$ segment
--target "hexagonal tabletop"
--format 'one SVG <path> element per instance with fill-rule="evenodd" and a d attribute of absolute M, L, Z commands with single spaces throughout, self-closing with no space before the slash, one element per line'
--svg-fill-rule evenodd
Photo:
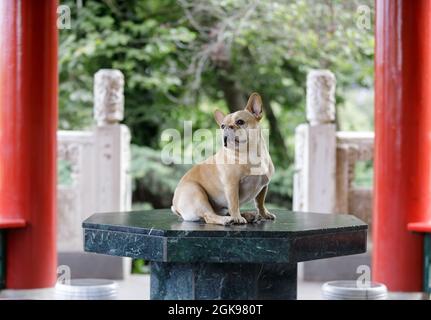
<path fill-rule="evenodd" d="M 184 222 L 167 209 L 157 210 L 94 214 L 83 222 L 85 241 L 85 251 L 111 255 L 145 259 L 150 261 L 173 262 L 219 262 L 242 263 L 288 263 L 361 253 L 366 251 L 367 225 L 354 216 L 341 214 L 323 214 L 299 212 L 293 212 L 285 210 L 270 210 L 277 215 L 276 221 L 262 221 L 254 224 L 222 226 L 206 224 L 202 222 Z"/>

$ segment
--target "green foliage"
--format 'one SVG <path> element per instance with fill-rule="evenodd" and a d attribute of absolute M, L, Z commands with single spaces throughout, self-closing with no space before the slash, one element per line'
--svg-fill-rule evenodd
<path fill-rule="evenodd" d="M 306 72 L 314 68 L 328 68 L 337 76 L 337 104 L 340 108 L 341 127 L 358 128 L 357 122 L 347 122 L 351 118 L 362 119 L 360 127 L 367 126 L 368 116 L 356 117 L 346 92 L 351 87 L 371 88 L 373 84 L 373 30 L 363 30 L 357 26 L 359 4 L 374 7 L 373 0 L 307 0 L 285 1 L 209 0 L 205 1 L 189 0 L 123 0 L 84 1 L 80 8 L 77 0 L 61 0 L 72 10 L 72 30 L 60 30 L 59 66 L 60 70 L 60 129 L 75 129 L 87 127 L 92 123 L 92 105 L 93 75 L 99 68 L 119 68 L 125 75 L 125 122 L 132 130 L 133 154 L 132 172 L 134 179 L 134 201 L 150 203 L 153 207 L 166 206 L 178 180 L 188 167 L 184 166 L 167 166 L 160 162 L 161 132 L 168 127 L 183 130 L 183 120 L 192 120 L 194 129 L 216 127 L 211 113 L 217 108 L 227 111 L 233 108 L 232 102 L 245 97 L 252 91 L 257 91 L 263 95 L 266 105 L 273 114 L 272 118 L 266 117 L 262 125 L 271 128 L 270 149 L 277 171 L 270 188 L 269 200 L 278 205 L 287 206 L 291 203 L 294 143 L 293 138 L 294 128 L 304 120 Z M 277 132 L 282 140 L 274 139 Z"/>
<path fill-rule="evenodd" d="M 373 7 L 373 0 L 347 1 L 300 0 L 294 1 L 266 1 L 250 2 L 245 0 L 225 1 L 212 0 L 208 1 L 163 0 L 145 1 L 85 1 L 83 7 L 77 8 L 75 0 L 66 0 L 61 2 L 70 5 L 73 15 L 72 30 L 61 30 L 60 55 L 60 125 L 63 129 L 87 126 L 91 118 L 93 74 L 100 68 L 117 68 L 122 70 L 126 77 L 126 122 L 133 130 L 133 139 L 136 144 L 158 147 L 160 129 L 178 126 L 178 121 L 193 112 L 199 112 L 201 99 L 209 98 L 211 103 L 224 100 L 219 78 L 225 76 L 237 83 L 244 94 L 254 91 L 258 91 L 280 106 L 277 115 L 281 123 L 303 121 L 303 115 L 292 118 L 290 111 L 299 108 L 303 111 L 305 78 L 309 68 L 328 68 L 334 71 L 337 77 L 339 98 L 346 87 L 353 85 L 371 86 L 373 71 L 373 30 L 361 30 L 356 24 L 358 4 Z M 283 130 L 284 135 L 291 135 L 291 131 Z"/>
<path fill-rule="evenodd" d="M 133 260 L 132 269 L 132 273 L 137 274 L 149 274 L 150 272 L 150 268 L 148 262 L 142 259 L 135 259 Z"/>
<path fill-rule="evenodd" d="M 374 94 L 373 90 L 366 90 L 362 88 L 354 88 L 345 91 L 345 100 L 338 107 L 338 119 L 340 130 L 345 131 L 374 131 Z"/>
<path fill-rule="evenodd" d="M 360 161 L 362 162 L 357 162 L 355 168 L 355 178 L 353 182 L 356 187 L 361 187 L 372 188 L 373 184 L 373 165 L 372 161 Z"/>
<path fill-rule="evenodd" d="M 162 163 L 159 151 L 146 147 L 140 147 L 132 144 L 132 162 L 131 175 L 137 179 L 145 178 L 149 185 L 153 188 L 155 192 L 168 192 L 174 189 L 179 179 L 186 172 L 180 168 L 183 168 L 172 165 L 166 165 Z"/>
<path fill-rule="evenodd" d="M 60 127 L 66 129 L 87 126 L 91 120 L 93 75 L 99 68 L 116 68 L 122 70 L 126 78 L 125 94 L 126 98 L 126 123 L 132 128 L 134 141 L 157 148 L 158 142 L 157 134 L 161 123 L 172 124 L 172 106 L 176 105 L 175 98 L 182 90 L 182 83 L 180 77 L 181 62 L 178 57 L 179 47 L 194 39 L 194 33 L 176 22 L 182 15 L 175 1 L 86 1 L 82 7 L 78 8 L 74 0 L 61 1 L 70 6 L 73 14 L 71 30 L 61 30 L 60 38 Z"/>
<path fill-rule="evenodd" d="M 135 191 L 135 197 L 134 201 L 139 202 L 150 202 L 154 208 L 170 208 L 174 190 L 178 182 L 182 176 L 190 167 L 185 165 L 167 165 L 162 162 L 160 155 L 160 151 L 152 149 L 148 147 L 143 147 L 132 145 L 132 159 L 131 174 L 133 177 L 133 188 Z"/>
<path fill-rule="evenodd" d="M 57 174 L 58 184 L 64 186 L 71 185 L 72 183 L 71 168 L 71 164 L 68 162 L 64 160 L 60 159 L 57 163 Z"/>
<path fill-rule="evenodd" d="M 277 168 L 272 179 L 269 187 L 268 198 L 268 202 L 281 207 L 290 209 L 292 204 L 291 200 L 293 195 L 293 166 L 289 166 L 289 167 L 285 169 L 281 168 Z"/>

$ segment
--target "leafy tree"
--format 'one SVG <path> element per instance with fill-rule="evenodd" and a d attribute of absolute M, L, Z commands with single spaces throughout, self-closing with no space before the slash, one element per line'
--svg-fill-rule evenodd
<path fill-rule="evenodd" d="M 373 0 L 295 0 L 264 0 L 258 1 L 236 0 L 137 0 L 123 1 L 119 0 L 85 1 L 63 0 L 62 4 L 69 5 L 73 13 L 71 30 L 60 30 L 60 126 L 66 130 L 88 126 L 91 120 L 93 75 L 99 68 L 118 68 L 124 72 L 126 80 L 125 123 L 132 129 L 133 144 L 157 149 L 161 148 L 160 133 L 165 128 L 182 128 L 182 120 L 192 120 L 195 128 L 215 128 L 211 113 L 217 107 L 230 111 L 243 107 L 249 93 L 257 90 L 263 97 L 266 114 L 264 125 L 270 128 L 271 151 L 278 173 L 271 191 L 275 200 L 283 204 L 290 199 L 293 152 L 293 134 L 295 126 L 304 121 L 305 83 L 307 71 L 314 68 L 328 68 L 337 76 L 337 103 L 342 102 L 346 88 L 354 86 L 372 87 L 373 81 L 373 30 L 365 30 L 357 26 L 359 4 L 373 8 Z M 152 159 L 135 150 L 139 155 L 134 160 Z"/>

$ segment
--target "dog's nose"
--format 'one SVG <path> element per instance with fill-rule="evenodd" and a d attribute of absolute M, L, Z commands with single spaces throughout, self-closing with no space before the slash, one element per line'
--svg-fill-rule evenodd
<path fill-rule="evenodd" d="M 233 125 L 229 125 L 230 130 L 231 129 L 234 129 L 234 126 Z"/>

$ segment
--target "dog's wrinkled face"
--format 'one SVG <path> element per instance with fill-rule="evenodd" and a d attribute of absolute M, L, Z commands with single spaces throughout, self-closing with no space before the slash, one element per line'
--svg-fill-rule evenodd
<path fill-rule="evenodd" d="M 262 102 L 261 97 L 256 93 L 252 93 L 244 110 L 238 111 L 225 116 L 219 109 L 215 111 L 214 116 L 223 133 L 223 143 L 224 147 L 237 150 L 247 146 L 257 134 L 260 130 L 259 122 L 262 117 Z"/>

